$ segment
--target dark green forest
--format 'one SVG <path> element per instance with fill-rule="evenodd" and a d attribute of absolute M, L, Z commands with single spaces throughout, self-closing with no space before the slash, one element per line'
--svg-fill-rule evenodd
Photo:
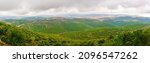
<path fill-rule="evenodd" d="M 150 28 L 149 23 L 145 22 L 137 21 L 101 21 L 93 19 L 58 19 L 34 20 L 31 21 L 20 19 L 16 20 L 5 20 L 0 22 L 0 45 L 9 46 L 149 46 L 150 44 Z"/>

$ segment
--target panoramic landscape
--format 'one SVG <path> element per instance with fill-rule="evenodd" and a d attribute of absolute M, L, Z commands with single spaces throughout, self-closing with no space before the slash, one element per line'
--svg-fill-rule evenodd
<path fill-rule="evenodd" d="M 73 0 L 71 0 L 67 2 L 65 2 L 66 0 L 59 1 L 59 0 L 53 1 L 55 0 L 47 0 L 43 1 L 37 0 L 35 4 L 31 4 L 36 1 L 34 0 L 14 0 L 15 2 L 10 3 L 9 4 L 7 0 L 6 1 L 2 1 L 0 0 L 0 45 L 3 46 L 150 46 L 150 15 L 149 13 L 150 9 L 146 9 L 150 7 L 149 2 L 146 2 L 149 0 L 145 0 L 141 2 L 140 0 L 133 0 L 133 2 L 137 2 L 137 4 L 132 3 L 128 3 L 132 1 L 128 0 L 123 1 L 115 0 L 104 0 L 90 0 L 92 1 L 88 2 L 85 0 L 81 0 L 81 2 Z M 17 7 L 16 2 L 20 2 L 20 7 L 15 8 Z M 50 3 L 52 4 L 47 4 Z"/>

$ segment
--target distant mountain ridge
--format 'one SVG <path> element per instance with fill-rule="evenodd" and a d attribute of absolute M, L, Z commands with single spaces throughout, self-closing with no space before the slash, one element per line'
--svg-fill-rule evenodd
<path fill-rule="evenodd" d="M 69 13 L 71 14 L 66 14 L 52 15 L 44 15 L 30 16 L 0 16 L 1 19 L 19 19 L 32 18 L 52 18 L 57 17 L 70 18 L 95 18 L 93 17 L 98 18 L 106 18 L 119 17 L 136 17 L 143 18 L 140 16 L 133 15 L 119 14 L 108 14 L 110 13 L 106 14 L 97 14 L 93 13 L 92 15 L 92 13 L 90 14 L 86 13 L 88 14 L 78 14 L 74 13 L 74 14 Z M 145 18 L 149 18 L 147 17 L 142 17 Z"/>

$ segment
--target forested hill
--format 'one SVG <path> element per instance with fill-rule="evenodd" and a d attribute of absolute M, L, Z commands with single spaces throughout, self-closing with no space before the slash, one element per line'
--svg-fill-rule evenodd
<path fill-rule="evenodd" d="M 117 35 L 106 44 L 104 45 L 111 45 L 124 46 L 150 46 L 150 28 L 145 28 L 147 29 L 133 31 L 122 33 L 118 35 Z M 111 44 L 112 43 L 114 44 Z"/>
<path fill-rule="evenodd" d="M 120 34 L 112 35 L 102 38 L 97 39 L 83 40 L 76 40 L 64 37 L 61 36 L 57 34 L 53 34 L 47 35 L 35 32 L 25 29 L 11 25 L 3 23 L 0 22 L 0 45 L 6 45 L 21 46 L 25 46 L 38 45 L 45 46 L 49 45 L 54 46 L 63 45 L 61 46 L 68 45 L 79 45 L 84 46 L 82 45 L 87 46 L 107 46 L 105 45 L 112 46 L 137 46 L 141 45 L 143 46 L 150 45 L 150 28 L 141 29 L 141 30 L 132 31 L 124 32 L 120 32 Z"/>
<path fill-rule="evenodd" d="M 46 45 L 44 46 L 49 45 L 65 45 L 66 43 L 66 46 L 68 42 L 69 44 L 69 39 L 62 38 L 58 36 L 54 35 L 49 36 L 47 35 L 36 33 L 28 30 L 13 26 L 8 24 L 0 23 L 0 45 L 12 45 L 19 46 L 30 45 L 28 46 L 33 45 Z M 62 43 L 64 44 L 61 44 Z"/>

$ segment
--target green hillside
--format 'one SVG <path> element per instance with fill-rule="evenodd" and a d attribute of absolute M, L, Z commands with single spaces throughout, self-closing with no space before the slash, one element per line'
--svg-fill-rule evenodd
<path fill-rule="evenodd" d="M 12 24 L 13 25 L 17 25 L 15 26 L 21 27 L 26 29 L 31 30 L 35 32 L 50 33 L 62 33 L 67 32 L 82 31 L 93 30 L 101 28 L 105 28 L 120 27 L 125 26 L 140 25 L 145 24 L 145 23 L 138 21 L 139 22 L 131 21 L 106 21 L 94 19 L 90 19 L 76 18 L 71 19 L 63 18 L 59 19 L 61 18 L 49 18 L 49 19 L 33 20 L 28 20 L 26 21 L 22 19 L 11 20 L 7 20 L 5 21 Z"/>
<path fill-rule="evenodd" d="M 128 21 L 111 20 L 113 21 L 106 20 L 106 21 L 94 19 L 73 18 L 71 19 L 61 18 L 50 18 L 48 19 L 11 19 L 0 22 L 0 45 L 21 46 L 71 46 L 115 46 L 128 46 L 128 45 L 132 46 L 136 46 L 143 45 L 143 46 L 150 45 L 149 41 L 150 33 L 150 26 L 149 22 L 138 21 L 132 20 Z"/>
<path fill-rule="evenodd" d="M 125 46 L 149 46 L 150 44 L 150 28 L 145 29 L 141 30 L 140 30 L 128 32 L 123 33 L 119 35 L 116 35 L 111 41 L 106 44 L 108 45 L 112 45 Z M 106 45 L 105 43 L 104 45 Z M 111 43 L 113 44 L 110 44 Z"/>
<path fill-rule="evenodd" d="M 70 41 L 69 39 L 63 38 L 60 37 L 56 35 L 51 35 L 53 34 L 49 35 L 46 35 L 38 33 L 33 32 L 19 27 L 17 27 L 10 25 L 2 23 L 0 23 L 0 36 L 1 44 L 2 46 L 4 42 L 5 43 L 8 45 L 20 45 L 18 46 L 25 45 L 68 45 L 66 44 L 70 42 Z"/>
<path fill-rule="evenodd" d="M 121 33 L 122 32 L 134 31 L 137 30 L 145 28 L 149 26 L 149 25 L 142 24 L 140 25 L 132 25 L 128 26 L 114 27 L 103 27 L 95 29 L 83 31 L 68 32 L 63 33 L 59 33 L 59 35 L 65 37 L 77 40 L 78 39 L 84 40 L 93 39 L 105 38 L 105 37 L 117 35 Z"/>
<path fill-rule="evenodd" d="M 71 36 L 63 36 L 67 34 L 67 33 L 61 34 L 51 34 L 47 35 L 31 31 L 22 28 L 7 24 L 3 23 L 0 23 L 0 45 L 6 45 L 23 46 L 39 45 L 46 46 L 50 46 L 67 45 L 72 45 L 89 46 L 95 46 L 106 45 L 111 46 L 118 45 L 116 46 L 128 45 L 132 46 L 145 45 L 150 45 L 150 28 L 146 28 L 146 27 L 141 30 L 134 31 L 130 31 L 122 32 L 126 30 L 123 27 L 123 31 L 120 30 L 122 29 L 116 28 L 110 29 L 104 28 L 103 31 L 94 30 L 92 31 L 87 31 L 82 33 L 80 32 L 76 32 L 68 33 L 68 34 L 69 35 L 73 35 Z M 87 35 L 91 33 L 92 33 L 92 37 L 87 37 L 90 35 Z M 71 38 L 76 36 L 75 35 L 79 35 L 74 38 L 75 39 Z M 89 39 L 84 40 L 84 38 L 88 38 Z M 100 34 L 107 34 L 106 35 L 108 36 L 103 35 Z M 101 33 L 99 34 L 97 33 Z M 104 37 L 101 37 L 102 36 Z"/>

